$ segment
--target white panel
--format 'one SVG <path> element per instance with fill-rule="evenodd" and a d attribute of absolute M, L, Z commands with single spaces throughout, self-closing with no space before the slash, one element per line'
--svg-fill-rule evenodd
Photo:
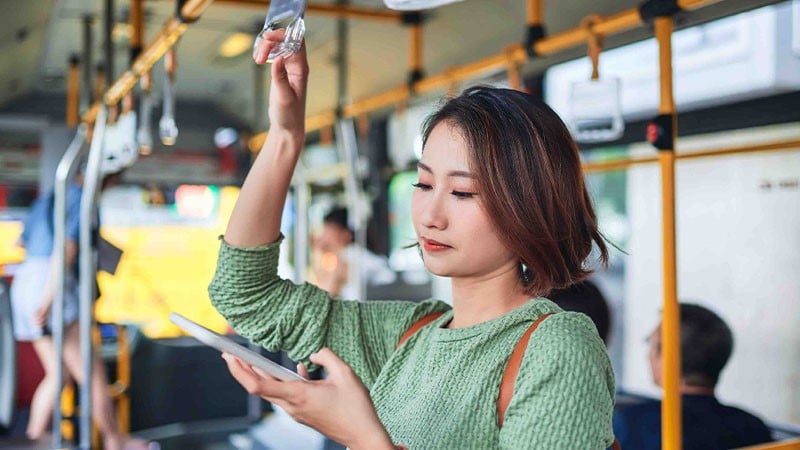
<path fill-rule="evenodd" d="M 674 96 L 678 110 L 683 111 L 757 97 L 800 87 L 800 62 L 791 56 L 791 4 L 785 3 L 767 7 L 676 32 L 672 38 L 674 86 Z M 656 114 L 659 97 L 658 47 L 654 38 L 601 53 L 600 61 L 600 77 L 619 77 L 622 81 L 621 101 L 623 113 L 628 120 L 650 116 Z M 572 82 L 588 80 L 592 69 L 587 57 L 554 66 L 548 70 L 545 82 L 546 100 L 565 120 L 569 119 L 569 93 Z"/>
<path fill-rule="evenodd" d="M 800 0 L 792 0 L 792 46 L 793 52 L 796 57 L 800 57 Z"/>
<path fill-rule="evenodd" d="M 407 108 L 401 112 L 396 112 L 391 115 L 388 126 L 388 152 L 394 167 L 399 170 L 404 170 L 411 163 L 416 163 L 422 153 L 422 126 L 425 120 L 434 111 L 435 103 L 427 103 Z"/>

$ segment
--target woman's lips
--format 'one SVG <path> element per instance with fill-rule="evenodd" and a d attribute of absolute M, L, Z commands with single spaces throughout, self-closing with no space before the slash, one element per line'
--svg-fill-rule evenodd
<path fill-rule="evenodd" d="M 435 252 L 447 250 L 452 248 L 452 247 L 434 240 L 425 238 L 421 238 L 423 248 L 428 252 Z"/>

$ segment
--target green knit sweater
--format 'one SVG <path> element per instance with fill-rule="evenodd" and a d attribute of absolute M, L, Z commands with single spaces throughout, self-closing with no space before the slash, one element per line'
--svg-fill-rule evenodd
<path fill-rule="evenodd" d="M 324 291 L 310 284 L 296 285 L 277 276 L 278 243 L 254 248 L 234 248 L 222 242 L 216 273 L 209 289 L 212 302 L 237 332 L 272 351 L 285 350 L 292 359 L 306 361 L 309 355 L 326 345 L 350 365 L 370 391 L 377 413 L 395 443 L 406 445 L 410 449 L 604 449 L 613 442 L 611 420 L 614 401 L 614 376 L 604 347 L 591 321 L 583 314 L 562 311 L 548 299 L 538 298 L 503 316 L 468 328 L 453 329 L 441 328 L 453 318 L 449 305 L 433 300 L 417 303 L 397 301 L 358 302 L 333 300 Z M 500 381 L 512 349 L 532 322 L 544 313 L 558 313 L 546 319 L 531 337 L 501 429 L 497 425 L 497 401 Z M 437 310 L 445 313 L 396 349 L 400 336 L 419 318 Z"/>

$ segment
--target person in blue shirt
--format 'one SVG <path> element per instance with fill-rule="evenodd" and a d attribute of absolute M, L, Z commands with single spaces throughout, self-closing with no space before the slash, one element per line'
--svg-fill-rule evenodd
<path fill-rule="evenodd" d="M 721 318 L 711 311 L 699 305 L 685 303 L 680 305 L 681 363 L 682 440 L 684 450 L 718 450 L 742 447 L 772 441 L 771 433 L 762 420 L 743 410 L 720 403 L 714 393 L 720 374 L 732 353 L 733 337 L 730 329 Z M 661 449 L 661 401 L 651 400 L 643 403 L 620 408 L 613 417 L 614 432 L 623 449 L 652 450 Z M 660 324 L 649 337 L 649 357 L 653 380 L 657 385 L 662 386 L 662 362 Z"/>
<path fill-rule="evenodd" d="M 49 191 L 35 200 L 24 222 L 24 229 L 19 242 L 26 248 L 26 257 L 16 272 L 11 288 L 12 318 L 15 338 L 19 341 L 30 341 L 43 367 L 45 375 L 34 393 L 26 433 L 28 438 L 34 440 L 44 438 L 48 431 L 58 389 L 55 378 L 56 362 L 55 350 L 50 332 L 54 325 L 51 309 L 55 292 L 54 275 L 57 268 L 51 259 L 54 246 L 54 193 Z M 65 262 L 67 266 L 64 297 L 64 343 L 63 352 L 66 375 L 81 385 L 84 381 L 79 343 L 78 314 L 78 274 L 77 269 L 80 205 L 82 190 L 82 178 L 79 174 L 74 181 L 68 183 L 66 201 L 66 245 Z M 131 439 L 120 432 L 108 392 L 105 368 L 96 353 L 93 358 L 93 367 L 91 385 L 93 417 L 103 437 L 103 448 L 107 450 L 140 450 L 154 447 L 143 441 Z M 102 184 L 103 189 L 117 183 L 122 173 L 118 172 L 104 177 Z"/>

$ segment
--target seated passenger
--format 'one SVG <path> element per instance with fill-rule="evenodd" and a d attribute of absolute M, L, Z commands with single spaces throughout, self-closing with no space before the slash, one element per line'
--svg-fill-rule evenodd
<path fill-rule="evenodd" d="M 610 328 L 610 313 L 608 304 L 604 296 L 595 284 L 589 280 L 586 280 L 573 284 L 566 288 L 553 290 L 547 297 L 560 307 L 566 311 L 574 311 L 586 314 L 596 326 L 599 335 L 605 344 L 608 345 L 608 339 Z"/>
<path fill-rule="evenodd" d="M 721 318 L 706 308 L 692 304 L 680 304 L 681 351 L 682 436 L 684 450 L 708 450 L 736 448 L 771 441 L 770 431 L 760 419 L 740 409 L 722 404 L 716 399 L 714 390 L 720 374 L 732 353 L 733 339 L 731 331 Z M 615 413 L 613 423 L 615 433 L 623 448 L 640 450 L 661 449 L 661 402 L 654 400 L 621 409 Z M 654 382 L 662 387 L 662 369 L 660 324 L 649 337 L 649 358 Z"/>

